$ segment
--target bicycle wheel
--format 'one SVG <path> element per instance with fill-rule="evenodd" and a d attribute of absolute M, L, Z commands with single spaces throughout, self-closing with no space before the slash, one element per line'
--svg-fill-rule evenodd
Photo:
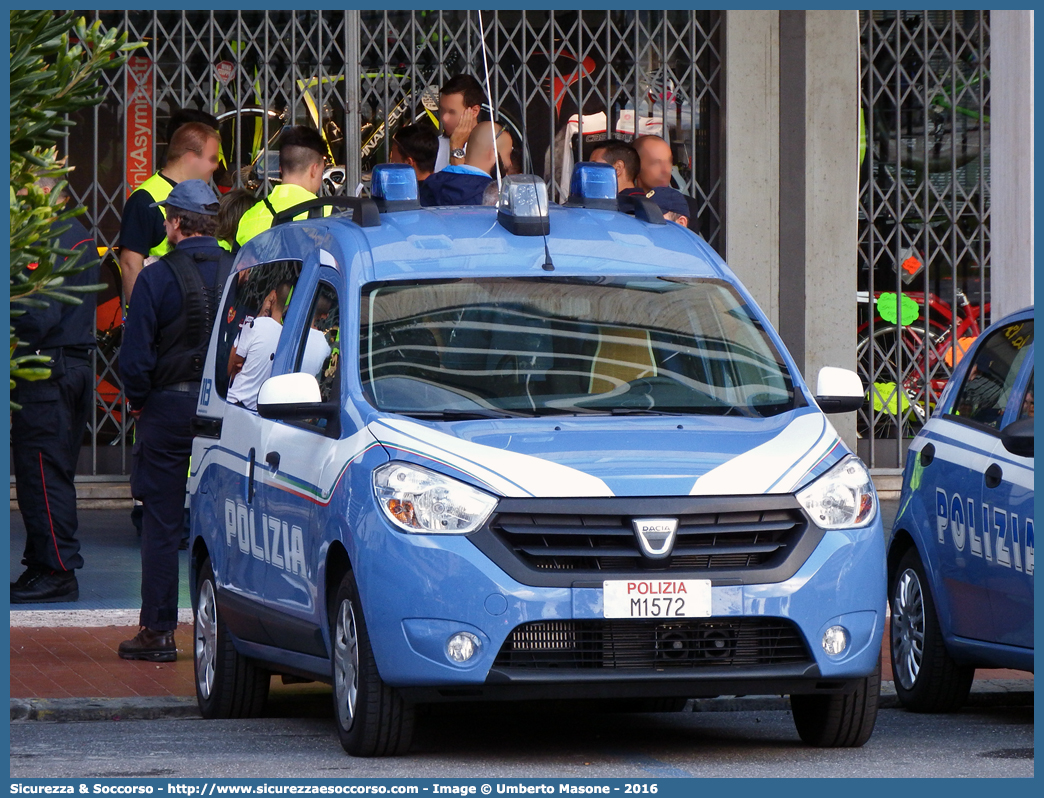
<path fill-rule="evenodd" d="M 861 332 L 857 348 L 857 359 L 860 376 L 867 388 L 868 398 L 858 416 L 858 432 L 865 436 L 873 429 L 875 438 L 889 437 L 899 431 L 903 438 L 914 434 L 928 419 L 951 371 L 943 358 L 944 347 L 937 333 L 914 326 L 885 325 L 876 328 L 872 337 Z"/>
<path fill-rule="evenodd" d="M 218 186 L 235 186 L 239 184 L 252 191 L 264 187 L 274 179 L 278 180 L 278 154 L 276 142 L 285 122 L 284 115 L 274 110 L 251 106 L 224 112 L 217 116 L 221 141 L 220 157 L 221 162 L 214 178 Z"/>

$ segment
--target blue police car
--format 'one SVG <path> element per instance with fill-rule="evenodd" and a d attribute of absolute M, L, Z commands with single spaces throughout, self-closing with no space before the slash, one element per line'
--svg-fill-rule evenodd
<path fill-rule="evenodd" d="M 976 667 L 1033 670 L 1034 479 L 1033 452 L 1033 308 L 1028 308 L 992 324 L 963 358 L 941 396 L 934 416 L 910 444 L 899 510 L 888 549 L 891 657 L 895 688 L 902 704 L 914 711 L 943 712 L 959 708 L 967 699 Z"/>
<path fill-rule="evenodd" d="M 195 673 L 199 705 L 205 718 L 256 716 L 263 708 L 271 675 L 331 682 L 338 733 L 346 752 L 362 756 L 402 753 L 409 747 L 415 706 L 437 701 L 587 699 L 659 710 L 681 707 L 689 696 L 789 694 L 800 738 L 817 746 L 860 746 L 870 737 L 876 717 L 886 599 L 884 536 L 872 481 L 823 414 L 860 407 L 864 391 L 853 371 L 824 367 L 811 393 L 777 335 L 741 283 L 707 244 L 640 197 L 621 213 L 611 167 L 581 163 L 567 208 L 548 204 L 545 184 L 531 175 L 506 178 L 497 207 L 419 208 L 413 170 L 392 165 L 374 170 L 372 199 L 329 198 L 341 212 L 290 223 L 303 206 L 285 212 L 239 252 L 212 337 L 198 406 L 190 486 Z"/>

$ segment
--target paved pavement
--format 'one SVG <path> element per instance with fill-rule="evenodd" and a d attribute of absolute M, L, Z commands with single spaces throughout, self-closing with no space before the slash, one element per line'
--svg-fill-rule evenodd
<path fill-rule="evenodd" d="M 174 663 L 123 662 L 115 653 L 119 642 L 136 634 L 140 589 L 139 541 L 126 510 L 80 510 L 81 542 L 85 565 L 78 573 L 81 597 L 77 602 L 42 605 L 20 605 L 11 608 L 10 670 L 11 720 L 55 720 L 148 719 L 160 717 L 198 717 L 194 691 L 186 553 L 182 553 L 181 622 L 176 638 L 180 658 Z M 1011 670 L 978 670 L 970 703 L 974 705 L 1033 705 L 1033 675 Z M 310 707 L 322 713 L 329 705 L 329 687 L 321 684 L 283 684 L 280 677 L 274 677 L 269 713 L 289 715 Z M 785 708 L 787 699 L 768 697 L 721 698 L 693 700 L 692 711 L 724 711 Z M 25 533 L 19 513 L 11 511 L 11 581 L 18 577 Z M 883 662 L 882 706 L 897 706 L 891 679 L 886 638 Z M 889 528 L 898 508 L 896 501 L 883 501 L 885 526 Z"/>

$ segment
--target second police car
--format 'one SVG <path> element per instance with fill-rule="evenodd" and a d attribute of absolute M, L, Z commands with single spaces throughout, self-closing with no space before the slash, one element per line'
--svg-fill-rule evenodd
<path fill-rule="evenodd" d="M 505 179 L 498 207 L 420 209 L 412 169 L 388 165 L 374 171 L 374 199 L 333 199 L 346 213 L 277 225 L 242 248 L 226 288 L 201 387 L 190 483 L 197 695 L 204 717 L 242 717 L 261 712 L 272 673 L 332 682 L 338 732 L 346 752 L 369 757 L 406 751 L 418 702 L 586 698 L 653 709 L 679 708 L 687 697 L 732 694 L 789 694 L 801 739 L 818 746 L 862 746 L 875 726 L 885 605 L 884 539 L 874 485 L 823 414 L 858 408 L 864 393 L 854 372 L 824 368 L 813 396 L 772 328 L 737 278 L 704 241 L 661 215 L 652 201 L 638 197 L 630 214 L 617 211 L 615 173 L 608 166 L 581 163 L 574 175 L 573 207 L 548 206 L 545 184 L 530 175 Z M 258 384 L 257 395 L 228 401 L 232 375 Z"/>
<path fill-rule="evenodd" d="M 959 364 L 941 396 L 933 416 L 909 446 L 898 516 L 893 526 L 888 555 L 891 610 L 891 656 L 895 688 L 901 703 L 913 710 L 935 712 L 957 709 L 967 700 L 976 667 L 1033 670 L 1034 481 L 1033 438 L 1033 307 L 1000 319 L 982 334 Z"/>

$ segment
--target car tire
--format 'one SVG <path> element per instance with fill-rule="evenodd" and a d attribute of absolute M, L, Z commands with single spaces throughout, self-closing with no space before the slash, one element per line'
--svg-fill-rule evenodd
<path fill-rule="evenodd" d="M 896 693 L 902 705 L 914 712 L 941 713 L 957 710 L 966 702 L 974 677 L 975 668 L 957 663 L 946 650 L 929 582 L 916 549 L 911 548 L 903 556 L 890 582 L 891 615 L 890 628 L 891 662 Z"/>
<path fill-rule="evenodd" d="M 237 651 L 216 603 L 216 582 L 209 557 L 200 569 L 196 586 L 194 624 L 194 667 L 197 701 L 202 716 L 207 719 L 250 718 L 261 716 L 267 701 L 271 679 L 271 674 Z"/>
<path fill-rule="evenodd" d="M 872 734 L 876 720 L 880 690 L 881 665 L 879 657 L 874 672 L 864 679 L 855 680 L 847 692 L 823 695 L 794 695 L 790 697 L 793 718 L 799 735 L 806 744 L 825 748 L 860 747 L 866 743 Z"/>
<path fill-rule="evenodd" d="M 392 756 L 406 753 L 411 743 L 415 712 L 413 705 L 403 700 L 398 691 L 383 682 L 376 667 L 356 583 L 350 570 L 343 578 L 337 591 L 330 620 L 332 651 L 331 657 L 334 711 L 340 741 L 347 754 L 358 757 Z"/>

